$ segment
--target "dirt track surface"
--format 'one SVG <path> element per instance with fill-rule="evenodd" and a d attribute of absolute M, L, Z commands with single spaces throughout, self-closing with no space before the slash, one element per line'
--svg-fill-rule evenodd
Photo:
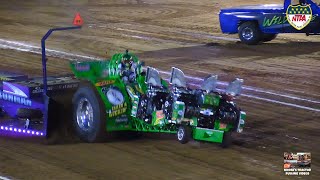
<path fill-rule="evenodd" d="M 63 33 L 55 33 L 46 44 L 48 48 L 69 53 L 98 57 L 108 57 L 114 53 L 128 49 L 136 54 L 149 65 L 168 72 L 172 66 L 180 67 L 188 76 L 204 77 L 211 73 L 218 74 L 221 81 L 229 81 L 236 77 L 244 78 L 246 86 L 263 89 L 270 93 L 263 93 L 263 98 L 320 109 L 320 84 L 320 39 L 316 37 L 306 37 L 302 35 L 281 35 L 275 41 L 257 46 L 246 46 L 235 41 L 236 36 L 227 36 L 220 33 L 217 14 L 220 8 L 247 4 L 247 1 L 175 0 L 158 1 L 154 0 L 92 1 L 50 1 L 32 0 L 25 2 L 14 0 L 2 0 L 0 7 L 0 69 L 26 73 L 32 75 L 41 74 L 40 55 L 8 49 L 8 45 L 16 48 L 21 46 L 7 41 L 18 41 L 30 45 L 39 46 L 40 40 L 49 28 L 68 24 L 73 18 L 74 12 L 79 11 L 86 22 L 82 30 Z M 283 151 L 312 152 L 312 169 L 311 176 L 302 178 L 314 179 L 320 174 L 319 165 L 320 139 L 319 141 L 320 112 L 307 110 L 273 102 L 268 102 L 242 95 L 237 102 L 248 115 L 247 123 L 243 134 L 236 135 L 233 146 L 229 149 L 222 149 L 216 144 L 193 142 L 187 145 L 180 145 L 171 136 L 163 138 L 157 135 L 136 140 L 126 140 L 97 144 L 88 144 L 76 142 L 52 146 L 48 146 L 29 140 L 22 140 L 4 137 L 0 138 L 0 176 L 7 176 L 18 179 L 236 179 L 286 179 L 299 178 L 283 176 Z M 61 54 L 52 52 L 55 57 L 49 58 L 49 73 L 54 74 L 69 73 L 68 60 L 61 58 Z M 262 96 L 261 92 L 245 90 L 248 95 Z M 288 98 L 279 94 L 303 98 L 311 101 Z M 266 2 L 257 0 L 250 3 L 255 4 Z"/>

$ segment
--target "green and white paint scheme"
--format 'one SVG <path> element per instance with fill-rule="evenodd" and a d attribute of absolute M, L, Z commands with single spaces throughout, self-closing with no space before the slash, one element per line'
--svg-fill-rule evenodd
<path fill-rule="evenodd" d="M 146 82 L 146 76 L 143 72 L 143 65 L 135 55 L 127 52 L 113 55 L 111 59 L 107 60 L 103 60 L 79 62 L 72 62 L 70 65 L 73 72 L 78 79 L 88 81 L 94 86 L 104 104 L 106 115 L 106 125 L 105 129 L 107 132 L 118 131 L 129 131 L 167 133 L 177 133 L 177 129 L 179 125 L 184 124 L 188 126 L 192 129 L 192 135 L 193 139 L 214 142 L 222 142 L 224 133 L 231 131 L 242 132 L 245 122 L 245 113 L 241 111 L 241 116 L 239 116 L 239 123 L 235 125 L 231 124 L 227 124 L 223 129 L 220 125 L 220 121 L 216 118 L 213 128 L 206 128 L 198 127 L 198 123 L 199 117 L 194 116 L 188 119 L 184 117 L 186 106 L 184 102 L 178 101 L 173 103 L 172 119 L 166 119 L 162 110 L 154 110 L 152 113 L 152 119 L 151 123 L 146 122 L 145 119 L 140 119 L 137 117 L 137 113 L 141 96 L 147 95 L 148 84 Z M 136 78 L 135 82 L 129 83 L 124 82 L 121 76 L 122 76 L 120 66 L 123 57 L 128 55 L 132 57 L 133 62 L 137 65 L 136 70 Z M 200 113 L 206 113 L 206 109 L 218 109 L 221 99 L 221 95 L 217 94 L 206 94 L 203 101 L 203 105 Z M 169 90 L 169 83 L 161 78 L 161 85 Z"/>

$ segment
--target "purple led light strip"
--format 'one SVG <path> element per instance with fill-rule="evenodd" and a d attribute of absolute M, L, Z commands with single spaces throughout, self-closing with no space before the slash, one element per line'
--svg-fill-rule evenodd
<path fill-rule="evenodd" d="M 31 130 L 22 129 L 18 128 L 3 126 L 2 127 L 1 125 L 0 130 L 9 131 L 11 131 L 16 133 L 27 134 L 39 136 L 43 136 L 45 134 L 42 132 Z"/>

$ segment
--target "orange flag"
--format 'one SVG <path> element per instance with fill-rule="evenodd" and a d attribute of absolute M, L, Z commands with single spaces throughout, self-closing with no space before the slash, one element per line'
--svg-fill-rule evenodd
<path fill-rule="evenodd" d="M 80 15 L 80 13 L 77 13 L 75 16 L 75 17 L 73 21 L 73 25 L 78 26 L 84 25 L 83 24 L 83 20 Z"/>

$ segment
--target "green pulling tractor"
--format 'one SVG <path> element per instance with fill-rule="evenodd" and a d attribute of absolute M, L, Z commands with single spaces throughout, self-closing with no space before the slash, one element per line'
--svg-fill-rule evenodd
<path fill-rule="evenodd" d="M 227 147 L 232 143 L 231 134 L 234 132 L 242 133 L 245 122 L 246 113 L 240 110 L 233 101 L 234 97 L 239 96 L 243 80 L 237 79 L 229 84 L 225 91 L 223 92 L 217 90 L 217 75 L 212 75 L 205 78 L 200 88 L 192 88 L 187 86 L 187 82 L 183 72 L 177 68 L 172 68 L 170 80 L 168 82 L 160 77 L 159 71 L 151 67 L 144 68 L 144 63 L 140 62 L 136 56 L 126 51 L 126 52 L 113 55 L 110 60 L 100 61 L 71 62 L 71 68 L 75 75 L 80 81 L 79 87 L 74 94 L 72 99 L 73 109 L 73 124 L 77 135 L 83 140 L 87 142 L 98 142 L 105 139 L 111 133 L 115 131 L 122 131 L 168 133 L 175 133 L 178 141 L 184 144 L 192 139 L 204 141 L 221 143 L 223 147 Z"/>
<path fill-rule="evenodd" d="M 88 142 L 97 142 L 109 137 L 112 132 L 127 131 L 135 133 L 149 132 L 160 133 L 176 133 L 178 141 L 184 144 L 191 139 L 221 143 L 224 148 L 231 144 L 231 134 L 235 132 L 242 133 L 246 115 L 232 100 L 240 94 L 243 79 L 237 79 L 230 83 L 224 92 L 218 91 L 217 87 L 217 76 L 212 75 L 204 79 L 199 89 L 188 86 L 184 73 L 178 68 L 172 68 L 170 80 L 168 82 L 160 77 L 159 71 L 150 67 L 145 68 L 135 55 L 128 52 L 113 55 L 110 60 L 98 61 L 71 62 L 70 65 L 74 75 L 61 77 L 47 76 L 47 61 L 45 45 L 46 40 L 53 32 L 67 30 L 80 29 L 83 22 L 79 14 L 77 14 L 71 27 L 63 27 L 50 29 L 43 37 L 41 41 L 42 63 L 43 76 L 32 78 L 25 75 L 19 75 L 6 72 L 0 72 L 0 133 L 19 134 L 27 136 L 44 136 L 55 141 L 57 132 L 62 124 L 66 124 L 69 119 L 73 119 L 72 123 L 77 136 L 82 140 Z"/>

